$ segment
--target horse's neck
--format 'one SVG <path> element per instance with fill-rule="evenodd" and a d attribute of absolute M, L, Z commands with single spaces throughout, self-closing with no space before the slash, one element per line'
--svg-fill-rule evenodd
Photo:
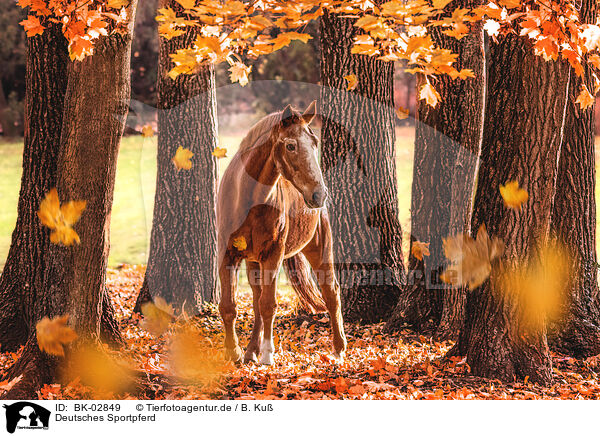
<path fill-rule="evenodd" d="M 244 190 L 251 192 L 251 196 L 253 205 L 267 203 L 269 198 L 276 194 L 276 187 L 280 174 L 273 160 L 271 151 L 272 145 L 269 140 L 265 144 L 248 151 L 246 156 L 243 159 L 245 171 L 249 177 L 246 177 L 246 185 Z"/>

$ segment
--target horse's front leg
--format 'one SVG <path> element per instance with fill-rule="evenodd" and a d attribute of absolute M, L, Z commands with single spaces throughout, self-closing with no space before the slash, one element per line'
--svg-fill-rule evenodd
<path fill-rule="evenodd" d="M 260 264 L 257 262 L 252 262 L 247 260 L 246 265 L 248 281 L 252 289 L 253 295 L 254 325 L 251 336 L 244 357 L 244 362 L 257 362 L 260 349 L 263 327 L 262 319 L 260 311 L 261 284 L 260 271 Z"/>
<path fill-rule="evenodd" d="M 261 294 L 259 302 L 261 316 L 263 323 L 263 338 L 260 350 L 261 355 L 259 363 L 269 365 L 273 364 L 274 345 L 273 336 L 273 325 L 277 307 L 276 295 L 277 275 L 282 263 L 283 255 L 281 255 L 261 263 Z"/>
<path fill-rule="evenodd" d="M 221 285 L 221 297 L 219 305 L 219 309 L 223 322 L 225 333 L 225 358 L 237 362 L 241 360 L 242 354 L 235 328 L 235 323 L 237 314 L 236 299 L 238 272 L 240 260 L 236 260 L 228 262 L 224 261 L 219 270 L 219 274 Z"/>

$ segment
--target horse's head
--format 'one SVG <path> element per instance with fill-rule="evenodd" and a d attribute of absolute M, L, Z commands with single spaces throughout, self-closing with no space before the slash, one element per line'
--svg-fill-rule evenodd
<path fill-rule="evenodd" d="M 322 207 L 327 199 L 327 190 L 324 183 L 322 173 L 318 161 L 318 146 L 319 140 L 309 126 L 316 113 L 316 103 L 314 100 L 302 115 L 288 105 L 282 112 L 281 121 L 273 131 L 273 159 L 280 173 L 301 193 L 307 206 L 314 208 Z"/>

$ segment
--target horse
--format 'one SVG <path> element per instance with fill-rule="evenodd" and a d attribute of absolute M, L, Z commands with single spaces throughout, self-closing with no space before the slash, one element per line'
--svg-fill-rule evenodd
<path fill-rule="evenodd" d="M 218 191 L 217 212 L 219 271 L 221 294 L 219 309 L 225 332 L 225 357 L 235 362 L 242 360 L 242 353 L 235 329 L 238 271 L 242 260 L 246 261 L 247 276 L 253 293 L 254 326 L 242 361 L 271 365 L 274 361 L 273 325 L 276 313 L 277 274 L 283 265 L 302 306 L 313 313 L 328 311 L 333 335 L 334 359 L 342 363 L 347 344 L 344 332 L 340 300 L 340 288 L 335 276 L 332 247 L 332 233 L 325 203 L 328 195 L 318 161 L 318 138 L 309 126 L 316 113 L 316 104 L 314 100 L 302 115 L 289 105 L 281 111 L 266 116 L 250 129 L 223 175 Z"/>

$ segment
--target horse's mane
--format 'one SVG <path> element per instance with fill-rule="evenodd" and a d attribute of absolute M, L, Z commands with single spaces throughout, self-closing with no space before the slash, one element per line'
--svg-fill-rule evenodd
<path fill-rule="evenodd" d="M 273 128 L 281 119 L 282 112 L 278 111 L 265 116 L 252 127 L 242 141 L 239 148 L 238 152 L 242 152 L 248 150 L 254 146 L 264 143 Z"/>

